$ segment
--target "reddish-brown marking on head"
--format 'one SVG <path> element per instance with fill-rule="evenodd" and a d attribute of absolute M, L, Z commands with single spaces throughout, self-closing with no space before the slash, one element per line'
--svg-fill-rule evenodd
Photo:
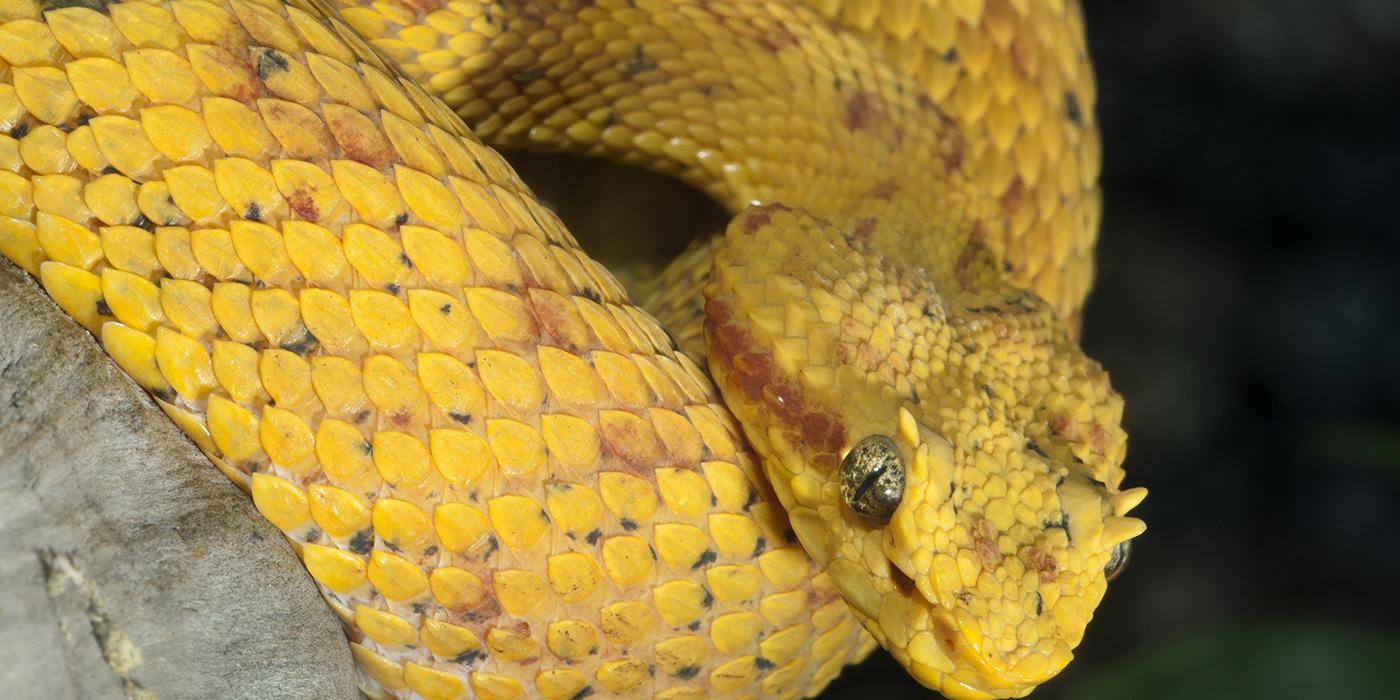
<path fill-rule="evenodd" d="M 849 98 L 846 104 L 843 119 L 843 125 L 851 132 L 871 126 L 879 110 L 879 104 L 875 96 L 867 92 L 859 92 Z"/>
<path fill-rule="evenodd" d="M 826 408 L 809 401 L 798 380 L 784 374 L 776 365 L 770 352 L 761 346 L 739 325 L 729 304 L 716 299 L 709 299 L 706 305 L 706 332 L 715 344 L 711 354 L 728 366 L 728 377 L 749 402 L 760 403 L 812 453 L 817 455 L 814 459 L 815 466 L 830 468 L 845 441 L 845 428 Z"/>
<path fill-rule="evenodd" d="M 882 358 L 877 352 L 873 344 L 866 339 L 853 344 L 848 342 L 839 343 L 834 350 L 836 359 L 841 362 L 865 372 L 875 371 L 880 365 Z M 849 317 L 841 320 L 841 335 L 850 338 L 860 337 L 859 321 Z"/>
<path fill-rule="evenodd" d="M 747 336 L 732 321 L 732 312 L 728 304 L 710 298 L 706 303 L 706 313 L 707 317 L 705 323 L 707 330 L 715 341 L 721 356 L 727 360 L 734 355 L 744 350 L 748 341 Z"/>
<path fill-rule="evenodd" d="M 735 375 L 746 396 L 752 399 L 760 397 L 771 385 L 766 383 L 775 373 L 772 356 L 765 353 L 749 352 L 742 352 L 731 356 L 731 364 L 735 371 Z"/>
<path fill-rule="evenodd" d="M 791 211 L 791 208 L 780 204 L 769 203 L 748 210 L 741 214 L 743 222 L 739 230 L 746 234 L 751 235 L 755 233 L 761 228 L 771 223 L 775 211 Z"/>
<path fill-rule="evenodd" d="M 766 209 L 750 212 L 744 219 L 742 227 L 744 233 L 752 235 L 759 229 L 769 224 L 772 218 L 772 213 Z"/>
<path fill-rule="evenodd" d="M 996 542 L 998 533 L 988 520 L 980 520 L 973 529 L 974 550 L 985 571 L 993 571 L 999 566 L 1003 559 Z"/>
<path fill-rule="evenodd" d="M 1026 551 L 1025 562 L 1027 568 L 1037 572 L 1039 580 L 1043 583 L 1053 582 L 1058 576 L 1058 564 L 1051 554 L 1038 547 L 1031 547 Z"/>
<path fill-rule="evenodd" d="M 1105 453 L 1106 434 L 1102 426 L 1096 423 L 1089 428 L 1088 435 L 1089 444 L 1097 455 L 1102 455 Z"/>
<path fill-rule="evenodd" d="M 845 432 L 843 427 L 830 413 L 817 411 L 803 413 L 800 421 L 801 433 L 808 445 L 820 448 L 819 452 L 812 458 L 815 466 L 829 470 L 835 466 L 836 456 L 845 441 Z"/>

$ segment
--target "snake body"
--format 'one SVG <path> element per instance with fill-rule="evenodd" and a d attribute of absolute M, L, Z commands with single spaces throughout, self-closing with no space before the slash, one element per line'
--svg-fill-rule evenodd
<path fill-rule="evenodd" d="M 1064 667 L 1139 521 L 1125 515 L 1146 493 L 1122 488 L 1121 401 L 1074 343 L 1074 321 L 1089 285 L 1098 206 L 1093 97 L 1078 6 L 1052 0 L 478 2 L 474 0 L 128 0 L 0 0 L 0 214 L 0 253 L 30 272 L 291 540 L 347 629 L 367 693 L 420 697 L 810 696 L 879 643 L 924 684 L 954 698 L 1022 696 Z M 642 165 L 700 188 L 735 214 L 725 234 L 680 258 L 641 293 L 675 333 L 638 307 L 488 144 L 572 152 Z M 843 460 L 867 436 L 888 437 L 908 485 L 886 525 L 852 513 L 837 483 Z"/>

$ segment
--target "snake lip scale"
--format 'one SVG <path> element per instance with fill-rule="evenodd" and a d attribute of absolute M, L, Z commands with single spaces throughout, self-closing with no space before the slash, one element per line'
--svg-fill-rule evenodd
<path fill-rule="evenodd" d="M 1090 285 L 1100 205 L 1093 85 L 1078 4 L 1067 0 L 489 0 L 0 0 L 0 254 L 30 273 L 290 540 L 346 629 L 364 692 L 377 697 L 797 697 L 818 694 L 843 668 L 882 646 L 919 682 L 952 698 L 1022 697 L 1063 669 L 1144 522 L 1129 515 L 1147 491 L 1124 487 L 1122 400 L 1077 344 L 1079 312 Z M 729 223 L 666 264 L 597 262 L 495 149 L 564 153 L 639 167 L 687 184 L 728 211 Z M 663 236 L 631 225 L 647 213 L 636 191 L 583 207 L 615 236 Z"/>

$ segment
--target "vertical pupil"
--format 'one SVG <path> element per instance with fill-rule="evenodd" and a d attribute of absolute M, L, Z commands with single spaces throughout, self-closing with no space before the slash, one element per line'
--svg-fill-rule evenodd
<path fill-rule="evenodd" d="M 870 469 L 855 492 L 855 501 L 864 501 L 867 494 L 887 468 L 885 460 L 881 459 L 870 468 Z"/>

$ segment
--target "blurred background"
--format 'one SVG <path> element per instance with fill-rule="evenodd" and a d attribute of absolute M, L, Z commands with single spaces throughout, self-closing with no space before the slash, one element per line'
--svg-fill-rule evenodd
<path fill-rule="evenodd" d="M 1400 210 L 1400 0 L 1085 0 L 1089 39 L 1099 81 L 1106 203 L 1096 286 L 1087 309 L 1084 344 L 1112 373 L 1114 385 L 1127 398 L 1128 484 L 1148 486 L 1152 493 L 1137 514 L 1149 523 L 1126 572 L 1113 583 L 1069 669 L 1034 694 L 1034 698 L 1395 698 L 1394 678 L 1400 671 Z M 824 698 L 884 698 L 927 695 L 883 656 L 843 674 Z"/>

